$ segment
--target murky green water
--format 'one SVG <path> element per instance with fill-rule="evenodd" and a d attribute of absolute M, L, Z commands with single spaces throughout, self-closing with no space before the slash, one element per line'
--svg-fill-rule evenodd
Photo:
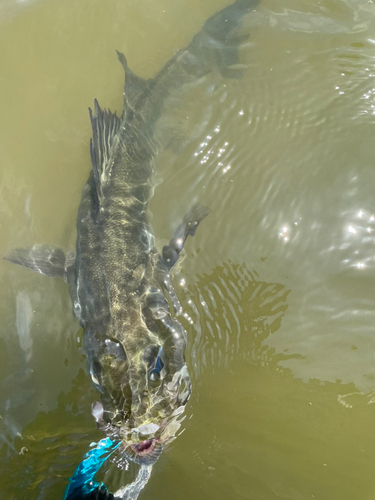
<path fill-rule="evenodd" d="M 242 31 L 251 35 L 241 49 L 241 62 L 249 66 L 242 80 L 225 80 L 213 75 L 209 91 L 202 95 L 199 84 L 192 89 L 178 110 L 192 141 L 178 156 L 168 149 L 158 160 L 160 183 L 151 204 L 155 233 L 160 240 L 168 238 L 194 199 L 210 206 L 213 212 L 187 246 L 187 255 L 174 278 L 180 300 L 193 325 L 183 320 L 189 336 L 187 359 L 194 387 L 181 434 L 161 456 L 140 499 L 271 499 L 372 500 L 375 459 L 375 222 L 375 4 L 370 0 L 266 0 L 244 20 Z M 88 145 L 91 133 L 87 110 L 96 96 L 102 106 L 121 111 L 123 74 L 113 49 L 125 52 L 132 70 L 141 76 L 150 77 L 199 30 L 206 18 L 229 3 L 225 0 L 121 0 L 45 0 L 33 4 L 4 2 L 0 10 L 0 202 L 1 256 L 13 248 L 49 242 L 71 250 L 75 241 L 75 219 L 81 190 L 90 169 Z M 90 407 L 97 396 L 87 376 L 79 326 L 73 317 L 67 285 L 1 261 L 0 409 L 1 419 L 0 446 L 1 474 L 0 499 L 59 499 L 74 470 L 91 443 L 103 437 L 95 427 Z M 126 472 L 108 463 L 105 480 L 112 491 L 133 480 L 137 467 L 132 463 Z"/>

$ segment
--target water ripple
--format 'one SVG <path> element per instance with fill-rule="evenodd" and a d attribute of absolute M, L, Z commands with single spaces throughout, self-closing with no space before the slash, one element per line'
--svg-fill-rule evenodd
<path fill-rule="evenodd" d="M 202 376 L 205 368 L 213 372 L 229 368 L 239 356 L 255 363 L 263 359 L 262 348 L 262 342 L 279 328 L 283 317 L 288 306 L 286 301 L 290 291 L 284 285 L 276 283 L 270 284 L 260 280 L 256 275 L 248 270 L 244 264 L 240 265 L 229 262 L 217 267 L 209 274 L 198 275 L 196 282 L 185 290 L 188 315 L 193 319 L 195 333 L 194 338 L 189 341 L 191 361 L 197 380 Z"/>

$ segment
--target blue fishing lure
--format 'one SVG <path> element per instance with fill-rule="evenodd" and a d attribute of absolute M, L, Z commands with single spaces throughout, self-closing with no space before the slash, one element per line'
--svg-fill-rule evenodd
<path fill-rule="evenodd" d="M 62 500 L 87 500 L 91 499 L 100 500 L 109 500 L 114 499 L 113 495 L 107 492 L 106 486 L 102 483 L 95 481 L 95 476 L 103 464 L 115 451 L 121 442 L 114 442 L 109 438 L 105 438 L 98 442 L 96 447 L 86 453 L 83 460 L 76 469 L 70 480 Z"/>

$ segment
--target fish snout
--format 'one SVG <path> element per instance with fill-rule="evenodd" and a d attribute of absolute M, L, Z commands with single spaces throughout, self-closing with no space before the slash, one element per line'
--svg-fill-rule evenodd
<path fill-rule="evenodd" d="M 160 426 L 156 424 L 152 423 L 148 424 L 142 424 L 142 425 L 138 427 L 138 430 L 141 434 L 146 436 L 151 435 L 155 435 L 158 430 L 159 430 Z"/>

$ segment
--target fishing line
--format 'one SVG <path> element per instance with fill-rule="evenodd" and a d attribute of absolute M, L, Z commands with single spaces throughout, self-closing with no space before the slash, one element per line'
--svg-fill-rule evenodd
<path fill-rule="evenodd" d="M 138 473 L 136 480 L 132 483 L 118 490 L 114 495 L 115 499 L 128 500 L 136 500 L 141 491 L 147 483 L 151 475 L 153 465 L 142 465 Z"/>

